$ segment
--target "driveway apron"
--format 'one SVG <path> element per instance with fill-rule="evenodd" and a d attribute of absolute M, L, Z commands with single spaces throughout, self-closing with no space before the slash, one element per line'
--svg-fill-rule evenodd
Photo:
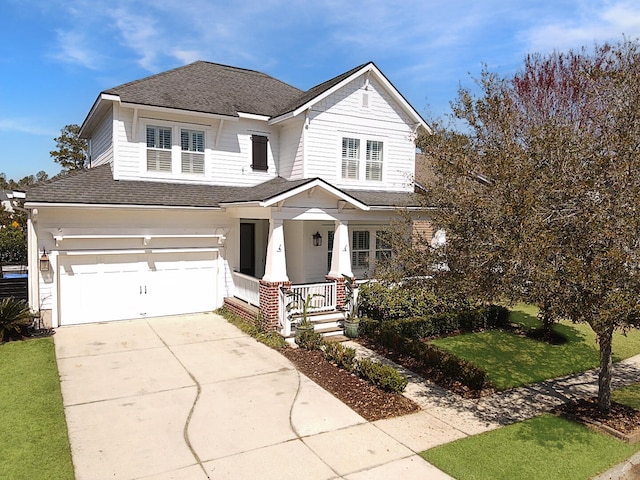
<path fill-rule="evenodd" d="M 286 358 L 241 332 L 217 314 L 194 315 L 124 321 L 59 328 L 54 338 L 76 479 L 163 479 L 338 479 L 415 478 L 446 479 L 450 478 L 417 456 L 414 450 L 374 424 L 368 422 L 296 370 Z"/>

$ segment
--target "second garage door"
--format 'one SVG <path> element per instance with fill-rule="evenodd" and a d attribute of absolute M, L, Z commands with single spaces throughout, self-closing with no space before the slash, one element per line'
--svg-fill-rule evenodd
<path fill-rule="evenodd" d="M 65 325 L 209 311 L 218 307 L 217 288 L 217 251 L 156 252 L 145 254 L 118 253 L 97 255 L 59 255 L 59 305 L 60 325 Z"/>

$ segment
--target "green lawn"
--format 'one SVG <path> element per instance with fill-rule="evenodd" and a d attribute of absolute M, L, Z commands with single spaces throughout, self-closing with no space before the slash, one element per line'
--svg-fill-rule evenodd
<path fill-rule="evenodd" d="M 579 424 L 552 415 L 543 415 L 529 420 L 431 449 L 420 454 L 429 462 L 459 480 L 498 480 L 502 479 L 551 480 L 584 480 L 604 471 L 628 458 L 640 449 L 640 444 L 628 445 L 614 438 L 591 430 Z"/>
<path fill-rule="evenodd" d="M 570 341 L 562 345 L 552 345 L 499 330 L 495 330 L 436 339 L 432 343 L 485 369 L 490 380 L 498 389 L 506 389 L 582 371 L 597 367 L 599 363 L 599 354 L 594 334 L 588 325 L 563 322 L 555 326 L 556 330 L 566 335 Z M 640 353 L 640 330 L 634 330 L 625 335 L 615 334 L 613 345 L 615 362 Z M 534 328 L 539 325 L 536 315 L 535 307 L 519 305 L 512 309 L 512 321 L 528 328 Z"/>
<path fill-rule="evenodd" d="M 0 477 L 13 480 L 54 479 L 73 479 L 74 475 L 61 395 L 58 373 L 52 337 L 18 342 L 13 342 L 0 345 L 0 446 Z"/>
<path fill-rule="evenodd" d="M 619 403 L 627 405 L 637 410 L 640 410 L 640 383 L 636 383 L 628 386 L 617 389 L 612 392 L 612 400 Z"/>

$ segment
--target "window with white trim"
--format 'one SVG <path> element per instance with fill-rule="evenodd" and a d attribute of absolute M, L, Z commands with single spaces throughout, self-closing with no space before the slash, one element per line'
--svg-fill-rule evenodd
<path fill-rule="evenodd" d="M 370 245 L 370 232 L 367 230 L 354 230 L 352 233 L 352 269 L 366 269 L 369 267 Z"/>
<path fill-rule="evenodd" d="M 381 181 L 382 179 L 383 146 L 383 142 L 379 141 L 367 140 L 366 159 L 366 180 Z"/>
<path fill-rule="evenodd" d="M 364 180 L 379 182 L 383 180 L 383 156 L 384 144 L 382 141 L 347 137 L 342 137 L 342 160 L 341 169 L 342 179 L 353 180 L 366 179 Z M 364 153 L 360 147 L 361 141 L 366 147 Z"/>
<path fill-rule="evenodd" d="M 181 129 L 181 169 L 182 173 L 195 174 L 204 174 L 204 132 L 200 131 L 185 129 Z"/>
<path fill-rule="evenodd" d="M 333 254 L 333 246 L 335 233 L 332 229 L 332 231 L 328 231 L 327 238 L 327 245 L 328 249 L 327 260 L 327 272 L 331 271 L 332 258 Z"/>
<path fill-rule="evenodd" d="M 147 171 L 156 171 L 171 172 L 172 166 L 171 158 L 172 138 L 172 132 L 171 127 L 149 125 L 146 127 L 147 157 Z"/>
<path fill-rule="evenodd" d="M 353 179 L 357 180 L 359 176 L 360 140 L 355 138 L 348 138 L 344 137 L 342 140 L 342 178 L 347 179 Z"/>

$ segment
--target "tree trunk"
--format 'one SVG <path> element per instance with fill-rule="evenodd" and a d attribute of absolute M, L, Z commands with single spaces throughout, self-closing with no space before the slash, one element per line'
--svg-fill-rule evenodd
<path fill-rule="evenodd" d="M 553 337 L 553 333 L 554 317 L 552 316 L 548 302 L 545 302 L 540 310 L 540 319 L 542 324 L 541 326 L 543 337 L 546 341 L 550 341 Z"/>
<path fill-rule="evenodd" d="M 598 407 L 601 412 L 609 412 L 611 405 L 612 366 L 612 341 L 613 329 L 607 327 L 604 331 L 598 334 L 598 340 L 600 351 L 600 364 L 598 398 Z"/>

